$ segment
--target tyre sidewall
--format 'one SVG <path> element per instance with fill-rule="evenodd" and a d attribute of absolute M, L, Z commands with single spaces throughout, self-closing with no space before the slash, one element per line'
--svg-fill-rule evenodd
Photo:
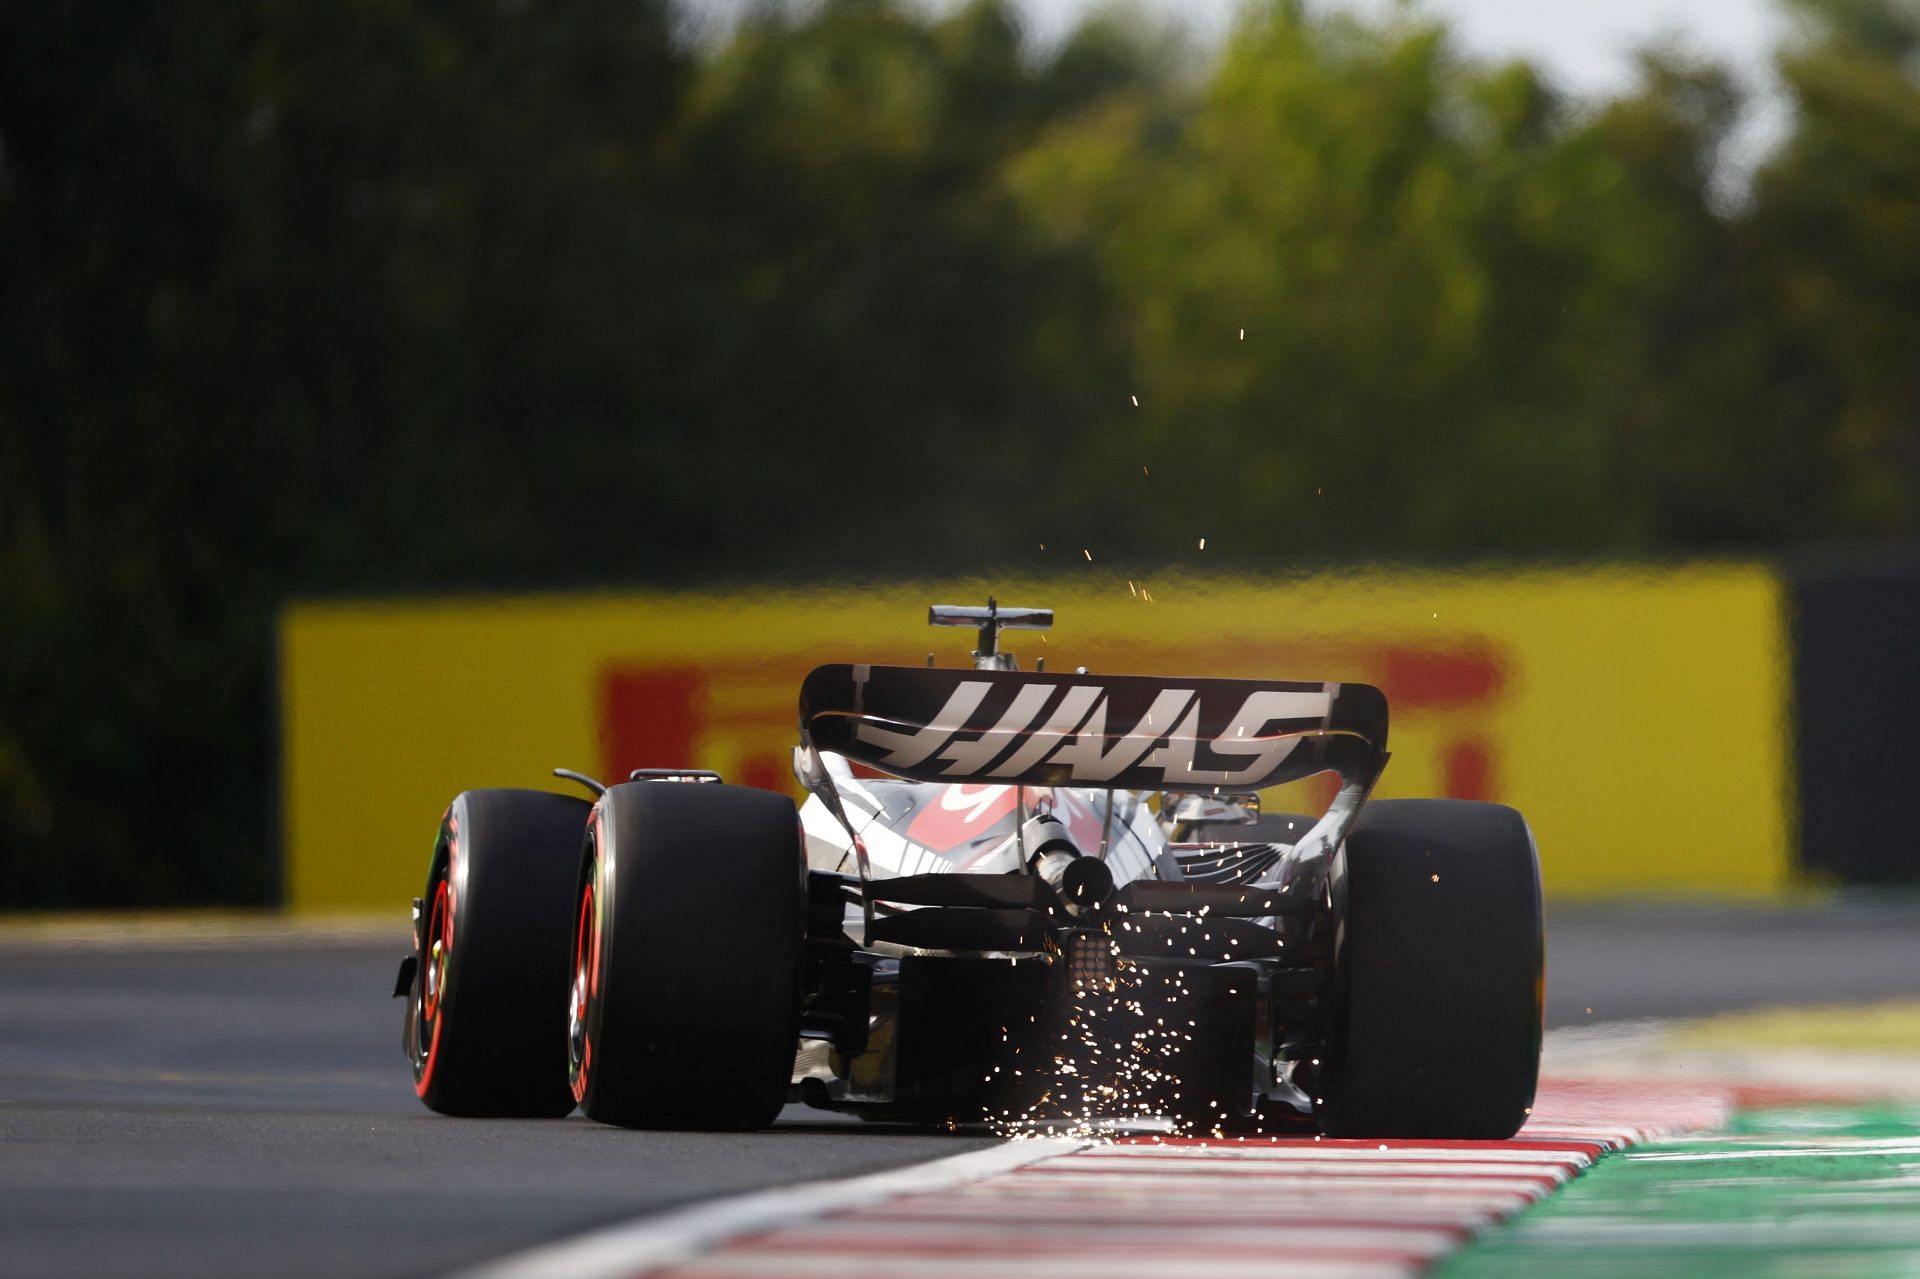
<path fill-rule="evenodd" d="M 1445 799 L 1370 802 L 1335 861 L 1328 888 L 1335 921 L 1335 982 L 1328 1052 L 1315 1086 L 1323 1130 L 1337 1136 L 1508 1137 L 1526 1120 L 1537 1081 L 1544 974 L 1544 950 L 1537 852 L 1530 831 L 1517 811 L 1498 805 Z"/>
<path fill-rule="evenodd" d="M 600 922 L 597 955 L 600 982 L 585 1019 L 593 1053 L 582 1107 L 591 1117 L 626 1126 L 750 1130 L 770 1123 L 786 1100 L 797 1033 L 803 938 L 805 862 L 794 805 L 783 795 L 746 787 L 648 781 L 613 786 L 595 807 L 581 884 L 593 875 Z"/>
<path fill-rule="evenodd" d="M 571 968 L 571 892 L 588 805 L 576 797 L 531 790 L 496 789 L 462 792 L 444 815 L 428 882 L 422 940 L 409 1012 L 409 1039 L 414 1042 L 415 1091 L 429 1107 L 452 1115 L 564 1116 L 574 1106 L 565 1075 L 564 995 Z M 421 1043 L 419 1009 L 430 960 L 432 902 L 443 877 L 450 897 L 451 942 L 430 1042 Z"/>

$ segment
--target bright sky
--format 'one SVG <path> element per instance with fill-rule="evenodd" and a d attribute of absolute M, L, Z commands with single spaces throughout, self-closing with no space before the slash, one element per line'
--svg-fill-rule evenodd
<path fill-rule="evenodd" d="M 1677 34 L 1698 51 L 1729 63 L 1756 83 L 1767 74 L 1768 54 L 1785 27 L 1777 0 L 1417 0 L 1415 8 L 1447 18 L 1469 53 L 1492 58 L 1523 56 L 1546 68 L 1565 89 L 1581 94 L 1606 94 L 1625 88 L 1632 73 L 1631 51 L 1641 43 Z M 1225 31 L 1242 0 L 1134 0 L 1146 12 L 1177 16 L 1203 37 Z M 1065 33 L 1085 13 L 1100 6 L 1103 0 L 1017 0 L 1038 40 L 1045 44 Z M 1355 8 L 1380 12 L 1391 8 L 1395 0 L 1349 0 Z"/>
<path fill-rule="evenodd" d="M 1540 67 L 1559 88 L 1579 96 L 1610 96 L 1630 87 L 1634 71 L 1633 49 L 1646 43 L 1677 37 L 1682 46 L 1730 66 L 1752 94 L 1749 113 L 1733 139 L 1723 175 L 1736 186 L 1785 131 L 1788 115 L 1771 70 L 1770 54 L 1789 27 L 1782 0 L 1310 0 L 1318 7 L 1348 7 L 1380 14 L 1403 2 L 1447 20 L 1468 55 L 1492 60 L 1520 56 Z M 1149 15 L 1175 17 L 1203 41 L 1219 38 L 1229 27 L 1244 0 L 1118 0 Z M 1114 0 L 1013 0 L 1024 15 L 1030 36 L 1043 47 L 1060 39 L 1086 14 Z M 692 13 L 725 18 L 761 3 L 803 4 L 806 0 L 680 0 Z M 905 0 L 937 10 L 955 8 L 963 0 Z"/>
<path fill-rule="evenodd" d="M 1767 74 L 1770 53 L 1786 27 L 1776 0 L 1608 0 L 1604 3 L 1562 0 L 1428 0 L 1430 8 L 1453 19 L 1465 43 L 1474 51 L 1494 55 L 1520 54 L 1548 66 L 1576 93 L 1608 92 L 1623 87 L 1631 67 L 1630 53 L 1638 43 L 1677 34 L 1688 44 L 1756 78 Z"/>
<path fill-rule="evenodd" d="M 1639 44 L 1676 35 L 1698 51 L 1728 63 L 1757 88 L 1769 75 L 1768 55 L 1787 25 L 1780 0 L 1311 0 L 1318 7 L 1346 7 L 1384 13 L 1400 2 L 1447 19 L 1469 53 L 1486 58 L 1524 57 L 1545 68 L 1564 89 L 1583 95 L 1610 94 L 1626 87 L 1632 72 L 1632 50 Z M 1174 17 L 1203 39 L 1226 32 L 1244 0 L 1118 0 L 1121 4 L 1155 16 Z M 1044 47 L 1058 40 L 1088 13 L 1108 5 L 1113 0 L 1014 0 L 1035 40 Z M 699 18 L 726 20 L 761 4 L 805 7 L 807 0 L 679 0 L 685 10 Z M 905 0 L 937 10 L 956 8 L 962 0 Z"/>

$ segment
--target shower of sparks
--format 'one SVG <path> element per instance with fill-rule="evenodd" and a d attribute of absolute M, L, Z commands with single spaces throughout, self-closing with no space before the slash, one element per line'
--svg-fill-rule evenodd
<path fill-rule="evenodd" d="M 1063 1135 L 1083 1140 L 1110 1140 L 1123 1129 L 1154 1125 L 1171 1136 L 1222 1135 L 1227 1114 L 1218 1101 L 1196 1098 L 1183 1099 L 1180 1060 L 1195 1041 L 1194 996 L 1177 970 L 1161 974 L 1123 957 L 1108 925 L 1105 936 L 1088 932 L 1074 939 L 1065 955 L 1068 1002 L 1059 1014 L 1040 1024 L 1032 1040 L 1016 1044 L 1003 1027 L 1002 1042 L 1010 1046 L 1011 1056 L 988 1073 L 984 1081 L 1006 1089 L 988 1110 L 988 1124 L 1003 1136 Z"/>

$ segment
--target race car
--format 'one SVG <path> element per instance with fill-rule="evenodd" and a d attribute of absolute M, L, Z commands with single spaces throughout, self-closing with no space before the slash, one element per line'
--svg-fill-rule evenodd
<path fill-rule="evenodd" d="M 869 1118 L 1021 1129 L 1145 1122 L 1201 1133 L 1304 1131 L 1355 1137 L 1507 1138 L 1523 1124 L 1533 1101 L 1541 1042 L 1544 954 L 1537 848 L 1522 815 L 1503 805 L 1447 799 L 1369 799 L 1387 763 L 1387 698 L 1370 684 L 1021 671 L 1001 632 L 1049 628 L 1050 610 L 934 605 L 930 623 L 978 629 L 971 662 L 957 667 L 826 664 L 802 681 L 794 765 L 805 804 L 695 768 L 639 770 L 615 786 L 560 768 L 588 797 L 520 789 L 466 790 L 445 810 L 394 994 L 408 999 L 403 1041 L 420 1099 L 448 1115 L 586 1116 L 625 1127 L 737 1130 L 765 1127 L 792 1101 Z M 1259 792 L 1327 772 L 1338 784 L 1323 815 L 1260 812 Z"/>

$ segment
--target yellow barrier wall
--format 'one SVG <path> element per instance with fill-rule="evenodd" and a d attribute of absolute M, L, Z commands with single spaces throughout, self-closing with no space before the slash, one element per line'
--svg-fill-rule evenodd
<path fill-rule="evenodd" d="M 1547 892 L 1560 895 L 1684 891 L 1755 894 L 1783 887 L 1789 878 L 1785 645 L 1779 584 L 1762 567 L 1709 566 L 1666 570 L 1539 571 L 1509 574 L 1362 572 L 1283 582 L 1074 580 L 1023 584 L 979 581 L 735 595 L 636 594 L 291 606 L 282 621 L 283 813 L 289 906 L 302 911 L 394 907 L 419 891 L 438 815 L 458 789 L 492 785 L 551 786 L 556 764 L 611 777 L 637 766 L 689 764 L 790 791 L 798 682 L 815 663 L 851 660 L 960 665 L 972 633 L 924 626 L 928 602 L 981 603 L 992 589 L 1004 603 L 1055 607 L 1059 624 L 1049 636 L 1008 632 L 1007 647 L 1056 670 L 1358 680 L 1382 684 L 1392 702 L 1391 761 L 1380 795 L 1451 794 L 1510 802 L 1526 812 L 1540 843 Z M 1268 796 L 1268 807 L 1311 804 L 1320 796 L 1312 793 Z"/>

